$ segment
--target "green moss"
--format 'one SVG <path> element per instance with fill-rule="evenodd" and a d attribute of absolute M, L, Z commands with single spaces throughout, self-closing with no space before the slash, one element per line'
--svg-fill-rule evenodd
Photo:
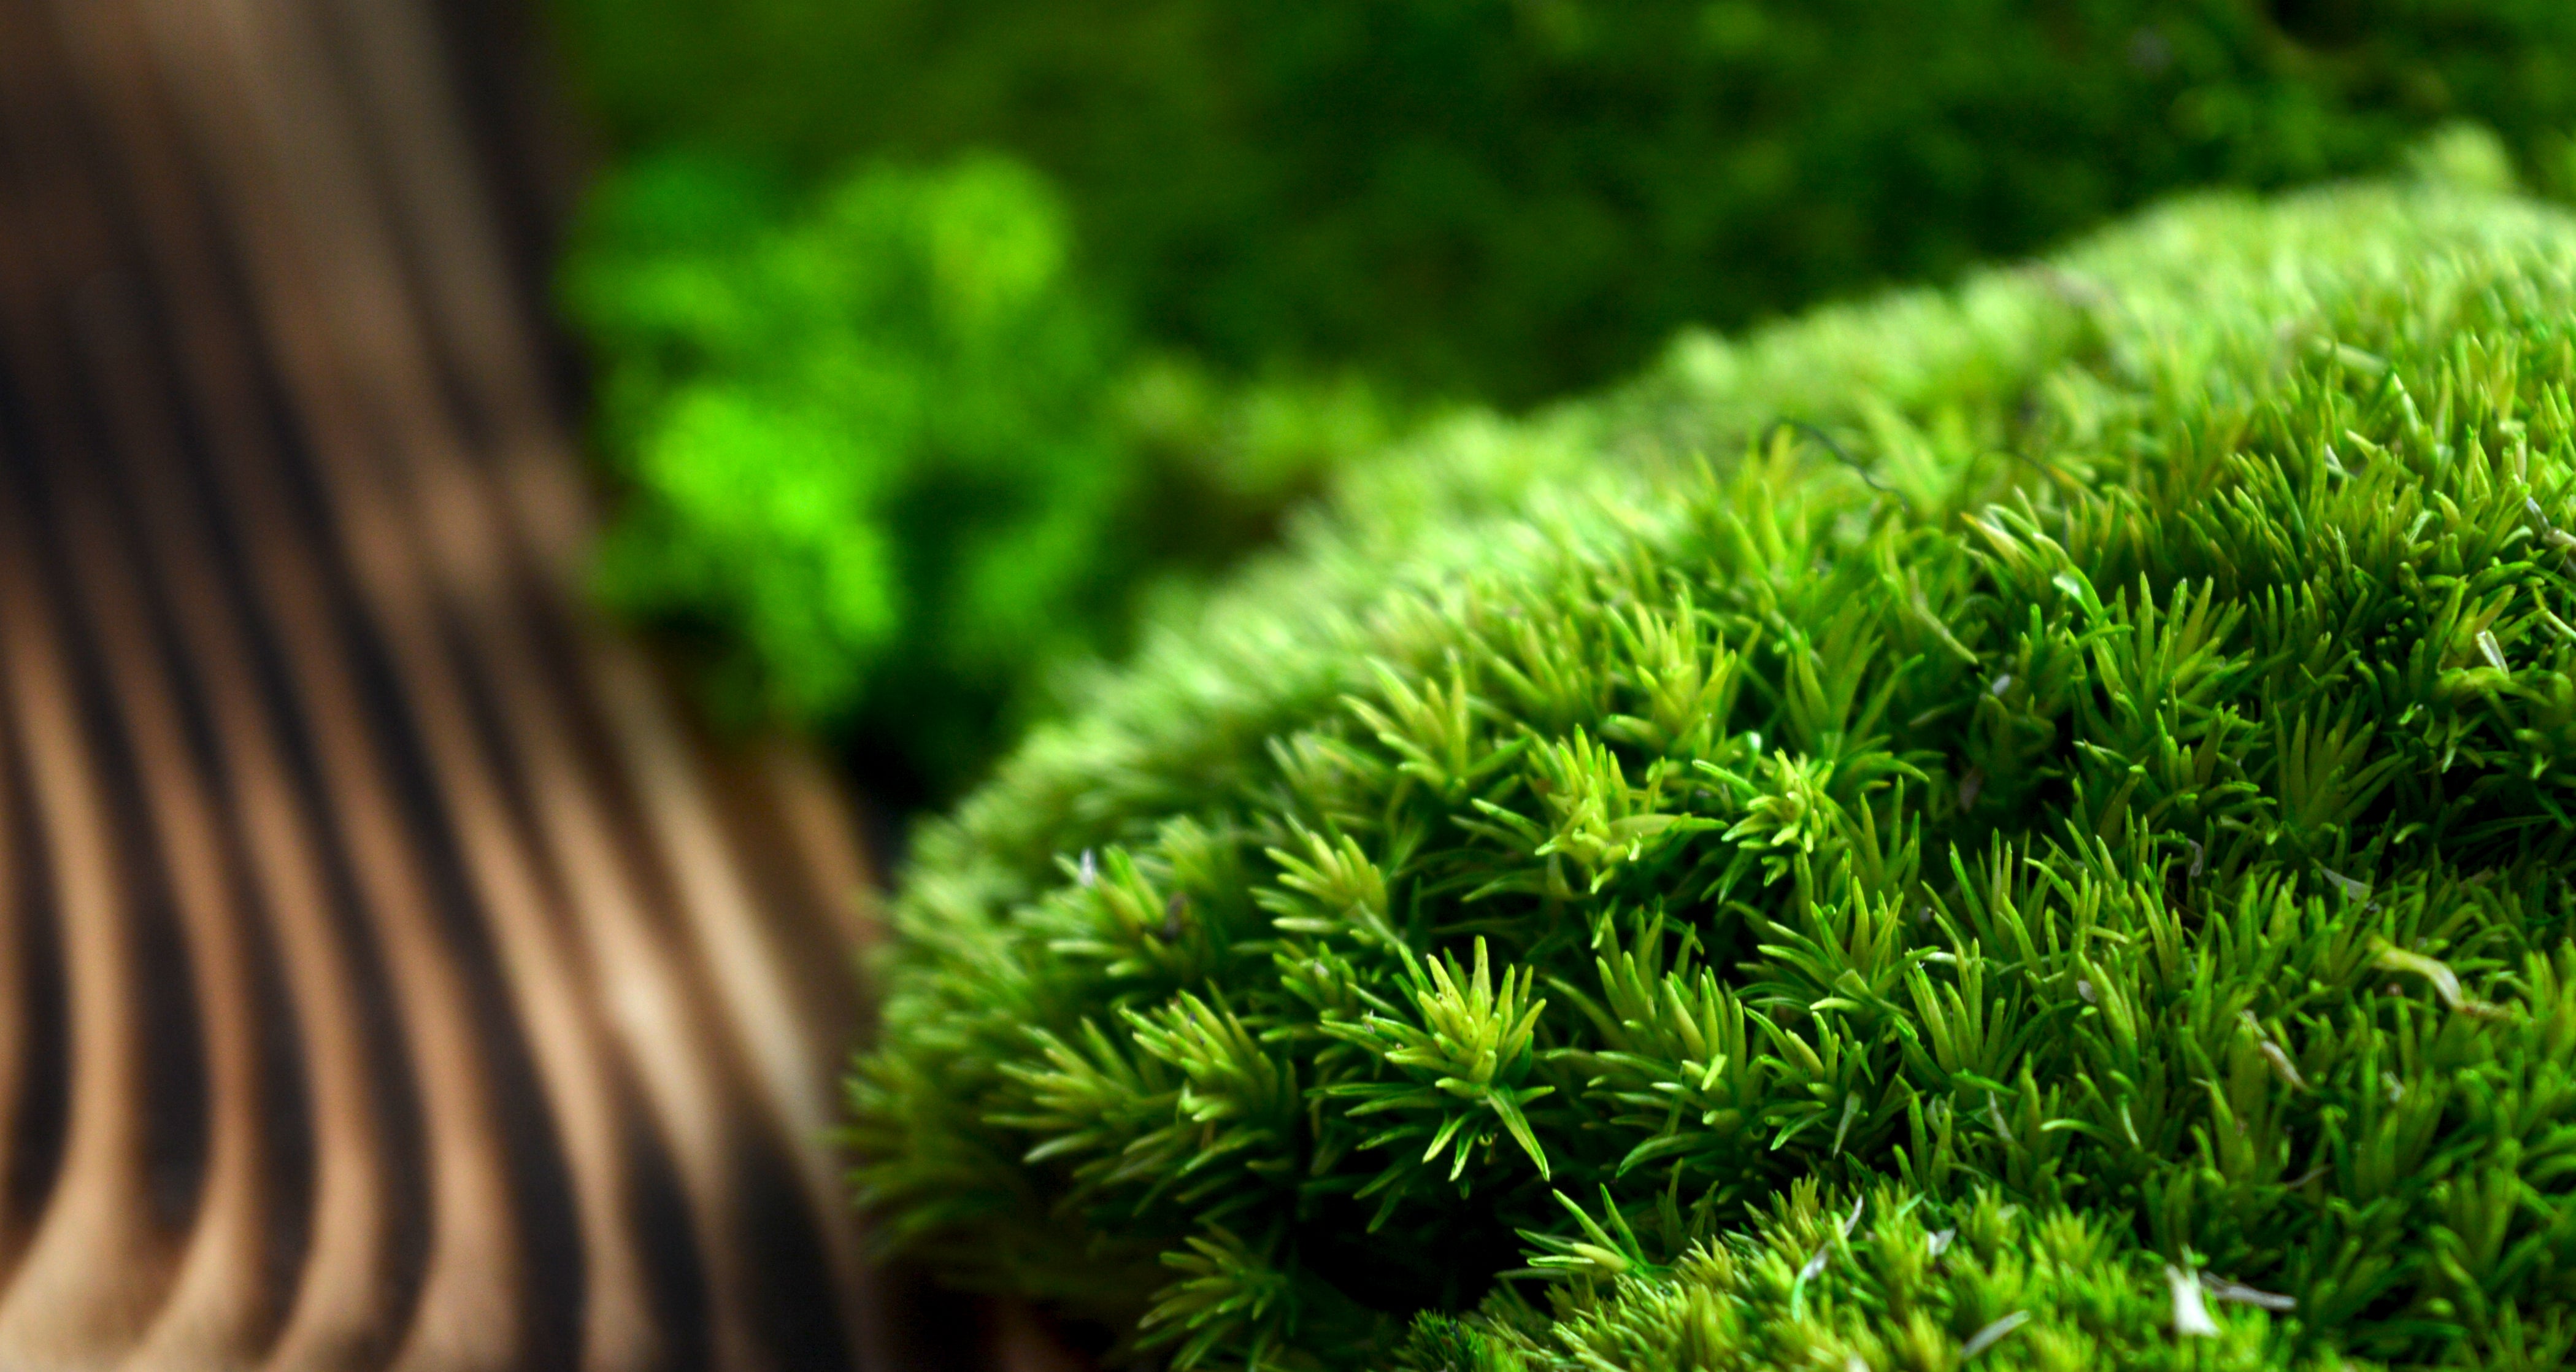
<path fill-rule="evenodd" d="M 602 597 L 623 613 L 676 630 L 700 650 L 720 713 L 741 720 L 783 720 L 868 740 L 882 755 L 881 790 L 943 792 L 964 783 L 1045 695 L 1050 669 L 1113 648 L 1157 580 L 1222 564 L 1267 528 L 1337 455 L 1378 441 L 1391 420 L 1364 385 L 1215 388 L 1194 368 L 1139 356 L 1115 312 L 1073 278 L 1064 213 L 1051 189 L 1018 163 L 981 157 L 929 172 L 871 165 L 813 197 L 797 196 L 721 160 L 667 155 L 626 166 L 597 195 L 563 283 L 567 307 L 599 347 L 602 443 L 625 495 L 597 565 Z"/>
<path fill-rule="evenodd" d="M 2159 1266 L 2103 1218 L 2057 1208 L 2035 1215 L 1985 1192 L 1947 1207 L 1888 1186 L 1845 1207 L 1826 1205 L 1809 1182 L 1771 1200 L 1743 1234 L 1692 1246 L 1674 1263 L 1654 1263 L 1636 1233 L 1587 1223 L 1578 1239 L 1552 1242 L 1562 1252 L 1539 1260 L 1561 1279 L 1552 1311 L 1544 1314 L 1507 1289 L 1470 1318 L 1428 1315 L 1416 1322 L 1397 1363 L 1430 1372 L 1592 1372 L 1600 1368 L 1948 1368 L 1974 1360 L 1978 1367 L 2065 1369 L 2251 1369 L 2280 1366 L 2287 1332 L 2262 1313 L 2283 1303 L 2280 1294 Z M 2196 1302 L 2209 1327 L 2195 1336 L 2175 1332 L 2176 1314 Z"/>
<path fill-rule="evenodd" d="M 2576 774 L 2576 220 L 2508 197 L 2423 186 L 2183 202 L 2034 265 L 1723 340 L 1689 339 L 1641 383 L 1519 423 L 1466 418 L 1348 479 L 1291 550 L 1166 630 L 917 846 L 879 1044 L 853 1078 L 864 1191 L 893 1235 L 967 1281 L 1044 1295 L 1196 1365 L 1663 1368 L 2036 1366 L 2556 1365 L 2576 1258 L 2576 945 L 2569 944 Z M 2221 1299 L 2234 1284 L 2295 1301 L 2285 1313 Z"/>

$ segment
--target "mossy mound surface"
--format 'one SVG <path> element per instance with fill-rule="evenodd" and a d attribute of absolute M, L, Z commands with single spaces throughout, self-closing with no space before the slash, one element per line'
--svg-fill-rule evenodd
<path fill-rule="evenodd" d="M 2576 959 L 2567 876 L 2576 847 L 2576 219 L 2505 197 L 2419 186 L 2174 205 L 2039 265 L 1815 317 L 1734 343 L 1698 339 L 1628 391 L 1516 424 L 1465 420 L 1353 481 L 1293 551 L 1163 638 L 919 843 L 880 1040 L 853 1078 L 865 1191 L 896 1235 L 970 1281 L 1043 1295 L 1197 1366 L 1489 1368 L 2556 1365 L 2576 1332 Z"/>

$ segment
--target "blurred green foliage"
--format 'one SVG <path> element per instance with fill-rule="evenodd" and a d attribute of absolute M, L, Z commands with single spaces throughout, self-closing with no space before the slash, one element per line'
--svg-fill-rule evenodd
<path fill-rule="evenodd" d="M 2370 169 L 2435 122 L 2471 118 L 2501 130 L 2535 185 L 2558 188 L 2565 132 L 2576 131 L 2576 7 L 2561 0 L 1908 0 L 1097 0 L 554 0 L 611 135 L 626 146 L 715 146 L 811 176 L 860 153 L 930 159 L 978 148 L 1007 148 L 1065 186 L 1088 263 L 1151 336 L 1233 367 L 1350 363 L 1417 387 L 1515 403 L 1608 379 L 1640 364 L 1680 325 L 1731 325 L 1882 280 L 1939 277 L 1982 257 L 2031 250 L 2168 188 L 2217 181 L 2264 186 Z"/>
<path fill-rule="evenodd" d="M 992 710 L 1024 651 L 1097 618 L 1104 514 L 1135 480 L 1098 413 L 1114 345 L 1106 315 L 1067 283 L 1062 218 L 1040 184 L 1008 162 L 969 162 L 936 174 L 873 169 L 836 186 L 804 213 L 787 213 L 777 192 L 716 162 L 672 158 L 627 169 L 597 201 L 587 251 L 575 256 L 566 294 L 603 356 L 603 423 L 633 491 L 598 565 L 601 590 L 619 608 L 706 631 L 720 697 L 732 713 L 835 722 L 859 705 L 872 674 L 900 675 L 885 704 L 929 711 L 923 743 L 933 760 L 953 756 L 982 725 L 932 677 L 974 682 Z"/>
<path fill-rule="evenodd" d="M 1113 643 L 1157 573 L 1213 565 L 1261 536 L 1326 455 L 1379 442 L 1387 426 L 1362 385 L 1220 388 L 1179 360 L 1140 359 L 1111 310 L 1071 276 L 1064 210 L 1037 176 L 1004 158 L 969 158 L 932 172 L 871 164 L 806 196 L 726 159 L 672 153 L 634 161 L 598 192 L 563 281 L 564 298 L 600 359 L 601 432 L 628 495 L 598 562 L 598 587 L 610 605 L 699 642 L 720 712 L 741 720 L 783 718 L 883 739 L 890 784 L 940 790 L 971 771 L 1043 688 L 1043 668 Z"/>

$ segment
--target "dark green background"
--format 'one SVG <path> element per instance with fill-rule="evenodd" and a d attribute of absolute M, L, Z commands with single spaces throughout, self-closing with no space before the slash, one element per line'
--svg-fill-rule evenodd
<path fill-rule="evenodd" d="M 1236 365 L 1357 362 L 1415 385 L 1513 403 L 1607 380 L 1639 363 L 1680 324 L 1731 325 L 1874 282 L 1939 276 L 1980 257 L 2028 251 L 2168 188 L 2216 180 L 2271 185 L 2369 169 L 2434 121 L 2469 116 L 2500 130 L 2542 182 L 2557 180 L 2560 136 L 2576 130 L 2576 7 L 2553 0 L 1748 0 L 1133 0 L 559 0 L 564 26 L 603 118 L 621 146 L 703 143 L 810 172 L 860 154 L 928 157 L 992 147 L 1024 157 L 1067 188 L 1088 258 L 1151 335 Z"/>

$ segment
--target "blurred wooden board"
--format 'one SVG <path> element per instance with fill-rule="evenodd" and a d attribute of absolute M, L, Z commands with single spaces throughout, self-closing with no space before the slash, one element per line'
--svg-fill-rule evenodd
<path fill-rule="evenodd" d="M 804 1368 L 907 1365 L 867 1269 L 829 1140 L 840 1062 L 861 1021 L 853 959 L 873 931 L 864 858 L 841 798 L 808 756 L 707 746 L 638 651 L 586 618 L 576 588 L 590 505 L 485 156 L 506 119 L 462 107 L 444 61 L 457 33 L 421 0 L 0 0 L 0 1368 Z"/>

